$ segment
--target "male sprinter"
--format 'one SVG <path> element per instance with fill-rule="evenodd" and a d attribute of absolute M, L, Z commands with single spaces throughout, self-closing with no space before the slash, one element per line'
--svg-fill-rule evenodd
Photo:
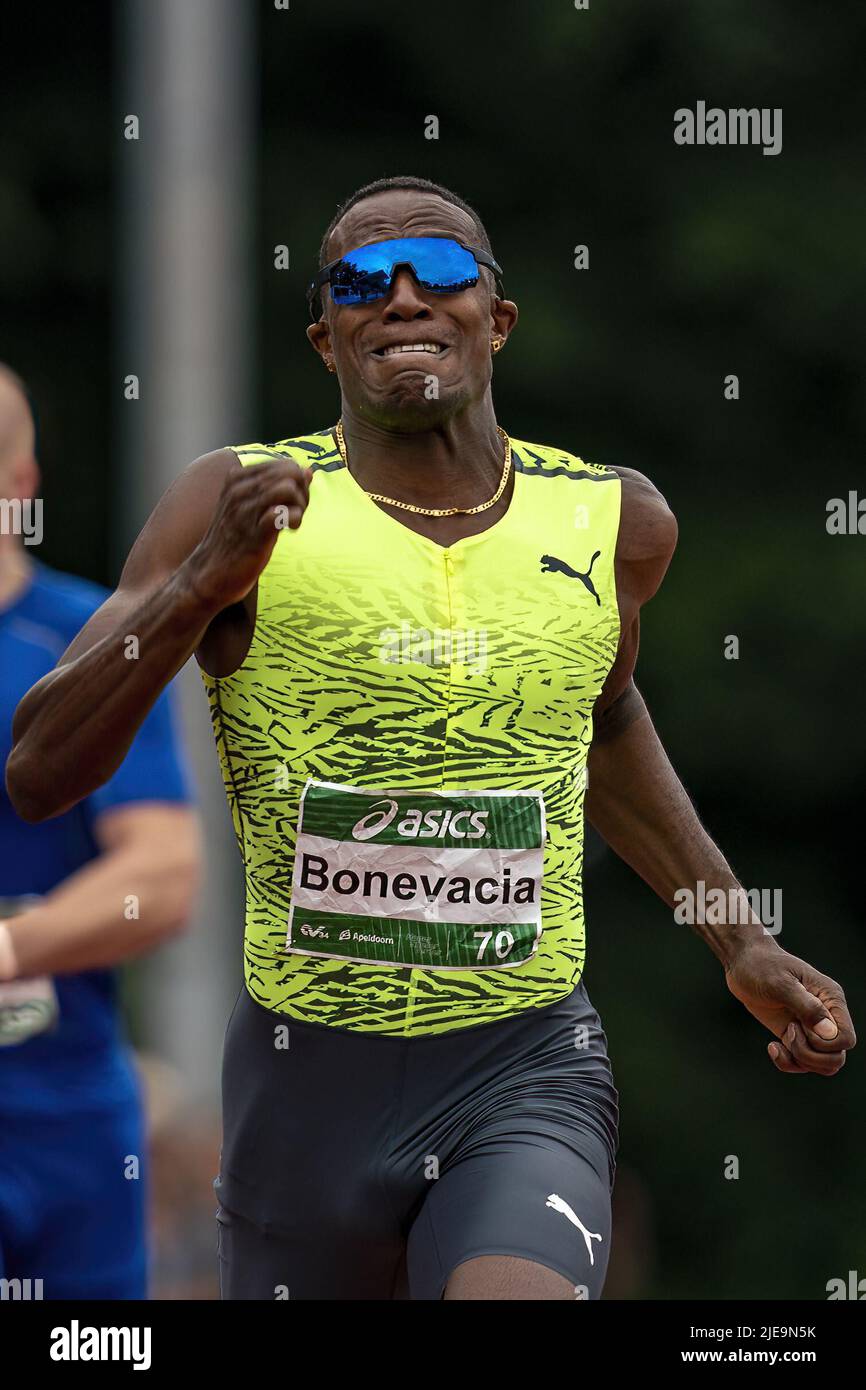
<path fill-rule="evenodd" d="M 110 966 L 159 944 L 187 921 L 198 865 L 195 817 L 188 804 L 166 696 L 160 698 L 138 732 L 126 759 L 103 786 L 50 824 L 24 825 L 0 789 L 0 1277 L 49 1299 L 132 1299 L 145 1297 L 145 1140 L 137 1084 L 120 1034 Z M 11 744 L 12 717 L 20 697 L 49 670 L 106 595 L 94 586 L 34 563 L 17 527 L 0 526 L 0 756 L 5 760 Z M 0 367 L 0 496 L 4 519 L 21 519 L 21 504 L 38 490 L 34 424 L 21 382 Z M 54 768 L 55 751 L 46 747 L 40 755 L 49 781 Z M 64 719 L 58 735 L 60 745 L 72 732 Z"/>
<path fill-rule="evenodd" d="M 584 463 L 566 450 L 512 440 L 496 425 L 490 363 L 518 321 L 477 213 L 447 189 L 411 178 L 363 187 L 340 210 L 324 237 L 309 339 L 342 390 L 339 425 L 278 443 L 221 450 L 192 463 L 159 504 L 131 554 L 118 590 L 20 707 L 7 782 L 21 814 L 37 821 L 67 808 L 111 776 L 158 692 L 193 652 L 203 668 L 228 796 L 247 873 L 246 980 L 228 1030 L 224 1076 L 224 1145 L 219 1190 L 223 1297 L 251 1299 L 569 1299 L 599 1296 L 607 1267 L 617 1111 L 604 1033 L 584 990 L 581 886 L 584 776 L 589 759 L 588 814 L 603 836 L 670 905 L 679 886 L 737 887 L 733 873 L 704 831 L 664 753 L 633 682 L 640 607 L 656 592 L 674 549 L 675 523 L 664 500 L 643 476 Z M 836 1073 L 855 1039 L 840 986 L 784 951 L 753 919 L 748 926 L 701 929 L 736 995 L 774 1036 L 769 1052 L 780 1071 Z M 139 633 L 141 661 L 122 661 L 123 636 Z"/>

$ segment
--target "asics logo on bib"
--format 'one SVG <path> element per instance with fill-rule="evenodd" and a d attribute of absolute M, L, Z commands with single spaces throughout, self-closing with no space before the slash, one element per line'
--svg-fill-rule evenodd
<path fill-rule="evenodd" d="M 480 839 L 486 834 L 488 810 L 453 809 L 449 807 L 443 810 L 431 810 L 423 813 L 420 809 L 407 809 L 396 827 L 397 834 L 404 839 L 434 838 L 444 839 L 447 835 L 455 839 Z M 398 811 L 398 803 L 390 798 L 385 798 L 371 805 L 366 815 L 359 819 L 352 828 L 351 833 L 355 840 L 368 841 L 390 826 Z"/>

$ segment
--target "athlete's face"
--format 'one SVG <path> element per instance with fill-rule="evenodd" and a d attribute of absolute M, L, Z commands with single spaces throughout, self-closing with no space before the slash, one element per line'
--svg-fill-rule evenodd
<path fill-rule="evenodd" d="M 335 306 L 326 286 L 323 290 L 323 317 L 307 330 L 311 343 L 324 360 L 333 359 L 344 399 L 354 413 L 384 427 L 412 430 L 428 429 L 483 397 L 489 388 L 492 372 L 491 340 L 507 338 L 517 319 L 517 306 L 496 296 L 492 273 L 483 268 L 475 287 L 445 296 L 422 289 L 408 269 L 398 270 L 385 297 L 367 304 Z M 478 234 L 471 216 L 438 196 L 411 190 L 393 190 L 371 196 L 352 207 L 336 226 L 327 251 L 329 261 L 367 244 L 407 236 L 448 236 L 470 246 L 477 244 Z M 429 344 L 433 350 L 386 354 L 384 349 L 400 344 Z"/>

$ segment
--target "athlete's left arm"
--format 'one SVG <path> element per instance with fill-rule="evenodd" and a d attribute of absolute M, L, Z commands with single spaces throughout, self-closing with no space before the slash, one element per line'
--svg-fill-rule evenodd
<path fill-rule="evenodd" d="M 677 890 L 695 890 L 702 881 L 706 892 L 744 893 L 730 865 L 705 830 L 660 741 L 633 678 L 638 649 L 640 608 L 655 594 L 670 564 L 677 538 L 676 521 L 661 494 L 640 474 L 622 469 L 622 509 L 615 570 L 622 631 L 618 653 L 594 709 L 594 738 L 589 757 L 586 802 L 586 816 L 606 841 L 673 908 Z M 723 965 L 729 989 L 778 1039 L 768 1045 L 769 1055 L 780 1072 L 831 1075 L 840 1069 L 856 1039 L 843 991 L 836 982 L 780 948 L 751 911 L 744 896 L 737 924 L 693 924 Z"/>
<path fill-rule="evenodd" d="M 6 923 L 13 949 L 16 979 L 110 967 L 147 951 L 180 932 L 187 924 L 198 883 L 200 851 L 197 815 L 186 805 L 141 801 L 106 810 L 98 816 L 93 827 L 100 853 L 37 903 Z"/>

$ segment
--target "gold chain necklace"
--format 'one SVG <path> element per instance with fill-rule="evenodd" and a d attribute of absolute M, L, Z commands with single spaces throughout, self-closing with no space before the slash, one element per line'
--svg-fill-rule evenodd
<path fill-rule="evenodd" d="M 505 445 L 505 458 L 502 476 L 497 490 L 488 501 L 470 508 L 426 508 L 373 492 L 366 493 L 372 500 L 414 513 L 434 517 L 444 517 L 458 514 L 473 515 L 487 510 L 499 500 L 505 490 L 511 469 L 511 459 L 512 455 L 510 438 L 502 428 L 497 426 L 497 431 Z M 343 433 L 342 420 L 339 420 L 335 428 L 335 436 L 342 461 L 348 469 L 348 462 Z"/>

